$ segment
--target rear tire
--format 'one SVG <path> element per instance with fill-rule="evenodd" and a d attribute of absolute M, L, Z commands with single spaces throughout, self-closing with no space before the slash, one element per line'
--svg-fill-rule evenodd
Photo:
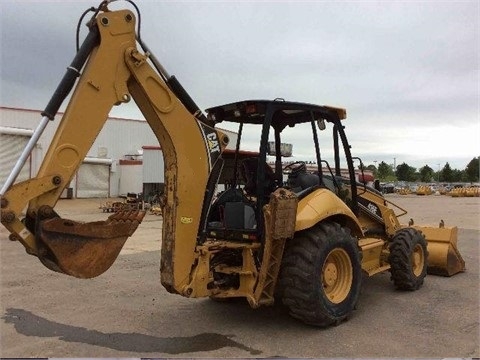
<path fill-rule="evenodd" d="M 362 275 L 360 253 L 356 239 L 351 236 L 348 229 L 342 228 L 339 224 L 331 222 L 324 222 L 310 229 L 303 231 L 290 240 L 285 250 L 279 281 L 278 292 L 283 302 L 290 310 L 290 315 L 308 324 L 324 327 L 334 324 L 336 325 L 347 318 L 355 308 L 360 292 Z"/>
<path fill-rule="evenodd" d="M 388 260 L 391 266 L 390 272 L 392 281 L 397 289 L 411 291 L 419 289 L 422 285 L 427 272 L 427 259 L 428 257 L 427 244 L 424 234 L 413 228 L 404 228 L 397 232 L 389 245 L 390 253 Z"/>

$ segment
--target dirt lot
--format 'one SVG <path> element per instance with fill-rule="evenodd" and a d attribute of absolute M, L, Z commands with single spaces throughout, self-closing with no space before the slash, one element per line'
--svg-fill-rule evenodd
<path fill-rule="evenodd" d="M 410 211 L 401 218 L 404 224 L 412 217 L 416 224 L 437 225 L 441 218 L 448 225 L 459 226 L 459 248 L 467 263 L 467 272 L 448 278 L 429 276 L 420 290 L 415 292 L 394 291 L 388 273 L 365 279 L 359 305 L 350 320 L 338 326 L 322 330 L 306 326 L 289 317 L 281 306 L 253 310 L 243 301 L 217 303 L 207 299 L 188 299 L 166 293 L 159 281 L 159 254 L 162 222 L 161 217 L 148 214 L 132 238 L 128 240 L 118 260 L 108 272 L 92 280 L 79 280 L 52 272 L 43 267 L 36 258 L 26 255 L 21 245 L 7 240 L 7 231 L 1 226 L 0 233 L 1 267 L 1 357 L 240 357 L 391 357 L 406 358 L 479 357 L 479 278 L 480 198 L 452 198 L 443 196 L 387 195 L 389 200 Z M 100 200 L 61 200 L 56 208 L 63 217 L 86 221 L 98 220 L 109 216 L 99 209 Z"/>
<path fill-rule="evenodd" d="M 480 198 L 465 197 L 461 198 L 452 198 L 448 196 L 437 196 L 433 195 L 427 196 L 407 195 L 403 195 L 387 195 L 387 199 L 407 210 L 408 214 L 400 217 L 401 222 L 407 224 L 409 219 L 413 218 L 416 224 L 438 226 L 440 220 L 444 220 L 446 226 L 456 226 L 461 229 L 467 229 L 480 230 Z"/>

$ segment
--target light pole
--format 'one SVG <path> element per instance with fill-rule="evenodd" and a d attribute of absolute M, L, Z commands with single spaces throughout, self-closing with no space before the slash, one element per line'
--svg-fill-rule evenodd
<path fill-rule="evenodd" d="M 437 183 L 441 182 L 440 181 L 440 163 L 437 164 L 438 168 L 438 176 Z"/>

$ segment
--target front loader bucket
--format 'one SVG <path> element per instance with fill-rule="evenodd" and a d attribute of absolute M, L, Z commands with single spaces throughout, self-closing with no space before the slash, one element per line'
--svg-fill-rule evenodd
<path fill-rule="evenodd" d="M 458 231 L 457 227 L 434 227 L 412 226 L 422 232 L 425 236 L 428 244 L 427 248 L 428 252 L 428 263 L 427 272 L 430 274 L 445 276 L 450 276 L 465 271 L 465 263 L 457 247 Z"/>
<path fill-rule="evenodd" d="M 51 269 L 79 278 L 93 278 L 105 272 L 113 263 L 116 259 L 128 237 L 133 234 L 145 215 L 144 211 L 117 212 L 104 221 L 82 223 L 57 217 L 44 220 L 39 223 L 37 230 L 37 243 L 40 250 L 38 256 L 44 265 Z"/>

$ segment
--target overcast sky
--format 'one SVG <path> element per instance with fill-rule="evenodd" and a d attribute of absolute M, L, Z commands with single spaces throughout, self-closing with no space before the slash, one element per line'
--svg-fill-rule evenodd
<path fill-rule="evenodd" d="M 362 157 L 366 164 L 384 161 L 389 164 L 405 162 L 417 168 L 427 165 L 436 170 L 447 162 L 454 168 L 463 169 L 472 158 L 480 155 L 479 82 L 480 49 L 479 45 L 480 1 L 295 1 L 289 2 L 263 1 L 154 1 L 136 0 L 142 15 L 142 37 L 168 71 L 179 79 L 201 109 L 235 101 L 254 98 L 269 99 L 280 97 L 288 100 L 343 107 L 347 109 L 346 129 L 354 155 Z M 83 10 L 100 3 L 93 1 L 48 1 L 2 0 L 0 4 L 1 22 L 1 68 L 0 106 L 43 109 L 74 55 L 76 24 Z M 122 106 L 114 109 L 113 116 L 143 118 L 133 106 Z M 111 8 L 131 7 L 127 2 L 117 2 Z"/>

